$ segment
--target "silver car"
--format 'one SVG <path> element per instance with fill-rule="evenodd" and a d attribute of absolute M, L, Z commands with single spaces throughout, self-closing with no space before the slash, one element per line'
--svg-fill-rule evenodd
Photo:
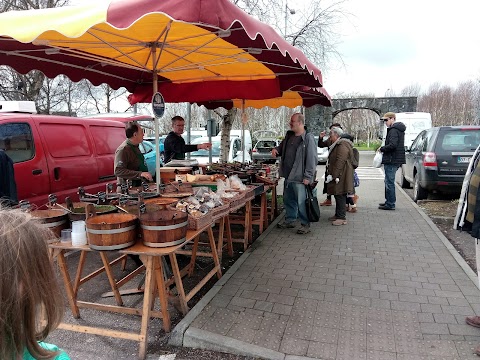
<path fill-rule="evenodd" d="M 275 158 L 270 154 L 273 148 L 279 145 L 279 140 L 275 138 L 263 138 L 258 140 L 252 151 L 252 158 L 253 162 L 275 163 L 278 160 Z"/>
<path fill-rule="evenodd" d="M 323 164 L 327 162 L 329 153 L 328 148 L 329 147 L 321 147 L 323 148 L 317 147 L 317 151 L 318 161 L 319 164 Z M 318 145 L 318 141 L 319 137 L 318 136 L 314 136 L 316 142 Z"/>

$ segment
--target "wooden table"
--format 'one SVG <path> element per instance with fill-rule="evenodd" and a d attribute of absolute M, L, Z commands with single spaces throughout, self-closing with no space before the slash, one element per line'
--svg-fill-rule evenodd
<path fill-rule="evenodd" d="M 64 243 L 60 242 L 49 244 L 53 256 L 57 261 L 63 280 L 72 314 L 76 318 L 80 317 L 79 308 L 85 308 L 141 316 L 141 326 L 140 333 L 113 330 L 104 328 L 62 323 L 58 325 L 60 329 L 130 340 L 139 342 L 139 358 L 144 360 L 146 352 L 148 324 L 151 317 L 161 318 L 166 332 L 171 331 L 171 324 L 168 306 L 167 286 L 172 283 L 176 285 L 182 313 L 186 314 L 188 310 L 187 302 L 216 274 L 219 279 L 222 275 L 211 226 L 211 224 L 200 229 L 193 231 L 187 231 L 186 241 L 178 245 L 160 248 L 145 247 L 139 239 L 134 246 L 120 250 L 122 256 L 110 262 L 106 255 L 106 251 L 93 250 L 88 246 L 74 246 L 70 243 Z M 203 231 L 207 231 L 212 250 L 212 256 L 215 266 L 187 295 L 183 287 L 182 276 L 193 273 L 199 236 Z M 103 272 L 106 274 L 117 305 L 108 305 L 77 300 L 79 286 Z M 145 269 L 145 286 L 142 309 L 124 307 L 119 288 L 137 275 Z M 111 266 L 120 261 L 128 254 L 138 255 L 144 264 L 119 281 L 114 280 Z M 87 253 L 97 253 L 101 258 L 104 266 L 83 278 L 81 276 Z M 180 270 L 176 258 L 176 252 L 193 239 L 194 241 L 190 264 L 184 269 Z M 73 286 L 66 262 L 65 253 L 72 250 L 77 250 L 81 251 L 79 263 Z M 169 256 L 172 265 L 173 279 L 164 280 L 163 273 L 162 257 Z M 160 305 L 160 310 L 153 310 L 154 300 L 158 294 Z"/>

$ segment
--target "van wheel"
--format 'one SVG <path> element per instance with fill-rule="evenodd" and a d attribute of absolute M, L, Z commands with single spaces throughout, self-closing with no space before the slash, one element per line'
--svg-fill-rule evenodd
<path fill-rule="evenodd" d="M 411 184 L 406 179 L 404 175 L 404 170 L 402 166 L 401 175 L 401 187 L 403 188 L 407 188 L 407 189 L 411 188 Z"/>
<path fill-rule="evenodd" d="M 418 173 L 417 175 L 416 173 L 414 179 L 414 183 L 413 198 L 414 202 L 417 202 L 419 200 L 423 200 L 427 198 L 428 196 L 428 191 L 420 186 Z"/>

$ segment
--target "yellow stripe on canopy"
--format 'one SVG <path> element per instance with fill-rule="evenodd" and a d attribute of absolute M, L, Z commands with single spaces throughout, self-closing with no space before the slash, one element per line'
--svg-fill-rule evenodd
<path fill-rule="evenodd" d="M 41 34 L 49 30 L 53 30 L 58 32 L 69 38 L 75 38 L 80 36 L 93 26 L 106 21 L 108 3 L 101 2 L 94 6 L 90 3 L 74 6 L 69 6 L 36 10 L 11 11 L 3 14 L 1 18 L 1 29 L 8 29 L 7 33 L 0 33 L 1 37 L 5 35 L 24 43 L 32 42 Z"/>
<path fill-rule="evenodd" d="M 298 92 L 290 91 L 284 91 L 282 97 L 268 99 L 262 100 L 245 100 L 245 107 L 249 107 L 253 108 L 260 109 L 264 107 L 277 108 L 283 106 L 287 107 L 292 108 L 303 105 L 303 101 L 301 97 Z M 242 100 L 238 99 L 234 99 L 233 102 L 234 107 L 238 108 L 242 108 Z"/>

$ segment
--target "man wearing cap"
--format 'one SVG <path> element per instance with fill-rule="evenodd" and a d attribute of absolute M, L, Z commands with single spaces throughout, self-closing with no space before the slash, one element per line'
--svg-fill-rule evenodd
<path fill-rule="evenodd" d="M 379 204 L 379 209 L 386 210 L 395 210 L 396 197 L 395 180 L 395 176 L 398 169 L 402 164 L 405 164 L 405 157 L 404 138 L 406 127 L 402 122 L 396 122 L 395 112 L 388 112 L 381 118 L 387 127 L 387 133 L 385 141 L 385 145 L 378 150 L 383 153 L 382 162 L 384 166 L 385 178 L 385 202 Z"/>

